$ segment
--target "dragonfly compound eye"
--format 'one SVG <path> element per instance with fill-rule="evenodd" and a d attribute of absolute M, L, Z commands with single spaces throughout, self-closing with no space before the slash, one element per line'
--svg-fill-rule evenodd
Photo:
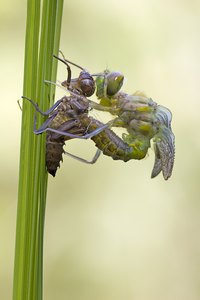
<path fill-rule="evenodd" d="M 118 93 L 121 88 L 123 84 L 124 79 L 124 75 L 120 72 L 116 71 L 117 72 L 112 72 L 108 74 L 106 78 L 107 80 L 107 95 L 111 97 Z"/>

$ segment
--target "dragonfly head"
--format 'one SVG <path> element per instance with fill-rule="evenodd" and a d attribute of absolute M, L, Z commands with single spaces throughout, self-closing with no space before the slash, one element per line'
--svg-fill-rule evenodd
<path fill-rule="evenodd" d="M 96 94 L 98 98 L 112 97 L 113 96 L 119 92 L 123 84 L 124 79 L 124 75 L 120 72 L 116 71 L 112 72 L 109 72 L 107 69 L 104 73 L 96 77 L 96 87 L 97 89 Z"/>

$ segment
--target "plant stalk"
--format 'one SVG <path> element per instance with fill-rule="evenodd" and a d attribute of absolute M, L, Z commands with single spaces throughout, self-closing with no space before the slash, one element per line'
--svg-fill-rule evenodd
<path fill-rule="evenodd" d="M 43 292 L 43 239 L 47 186 L 48 179 L 45 164 L 45 151 L 46 143 L 45 134 L 38 136 L 33 135 L 34 109 L 28 101 L 24 100 L 22 108 L 21 142 L 20 153 L 19 182 L 16 235 L 14 273 L 13 296 L 13 300 L 42 300 Z M 27 0 L 27 15 L 26 28 L 25 51 L 23 95 L 32 99 L 36 102 L 43 111 L 47 110 L 51 106 L 54 101 L 55 87 L 43 83 L 47 80 L 55 81 L 57 69 L 57 60 L 53 61 L 53 55 L 58 53 L 60 37 L 63 4 L 63 0 Z M 44 121 L 44 117 L 38 114 L 37 117 L 37 125 L 40 126 Z"/>

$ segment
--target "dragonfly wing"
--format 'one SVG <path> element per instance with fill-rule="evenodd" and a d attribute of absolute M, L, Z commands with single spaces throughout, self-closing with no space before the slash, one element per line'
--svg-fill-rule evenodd
<path fill-rule="evenodd" d="M 170 176 L 171 176 L 173 168 L 174 163 L 175 149 L 175 145 L 174 141 L 175 139 L 173 134 L 171 130 L 168 128 L 164 126 L 159 132 L 155 139 L 155 161 L 152 173 L 152 178 L 158 175 L 162 169 L 163 176 L 166 181 Z"/>
<path fill-rule="evenodd" d="M 151 177 L 152 178 L 156 177 L 162 170 L 162 164 L 159 151 L 157 144 L 154 144 L 155 158 L 155 160 L 152 172 Z"/>

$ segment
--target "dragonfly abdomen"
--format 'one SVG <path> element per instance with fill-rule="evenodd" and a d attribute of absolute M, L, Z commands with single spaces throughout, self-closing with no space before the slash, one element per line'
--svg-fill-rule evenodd
<path fill-rule="evenodd" d="M 51 138 L 51 134 L 47 133 L 46 148 L 46 164 L 47 170 L 54 178 L 58 167 L 60 167 L 60 161 L 62 161 L 62 155 L 64 151 L 63 149 L 64 143 L 63 139 L 60 139 L 60 141 L 56 141 L 52 139 Z"/>
<path fill-rule="evenodd" d="M 91 138 L 95 143 L 96 147 L 102 151 L 104 155 L 105 155 L 109 156 L 113 158 L 113 160 L 121 160 L 125 162 L 126 162 L 132 159 L 142 159 L 146 155 L 148 147 L 147 148 L 147 149 L 141 151 L 141 149 L 138 150 L 134 143 L 130 145 L 125 142 L 110 129 L 108 128 Z M 102 127 L 103 123 L 91 117 L 83 117 L 85 118 L 81 120 L 81 123 L 88 127 L 88 132 L 91 132 L 96 129 Z"/>

